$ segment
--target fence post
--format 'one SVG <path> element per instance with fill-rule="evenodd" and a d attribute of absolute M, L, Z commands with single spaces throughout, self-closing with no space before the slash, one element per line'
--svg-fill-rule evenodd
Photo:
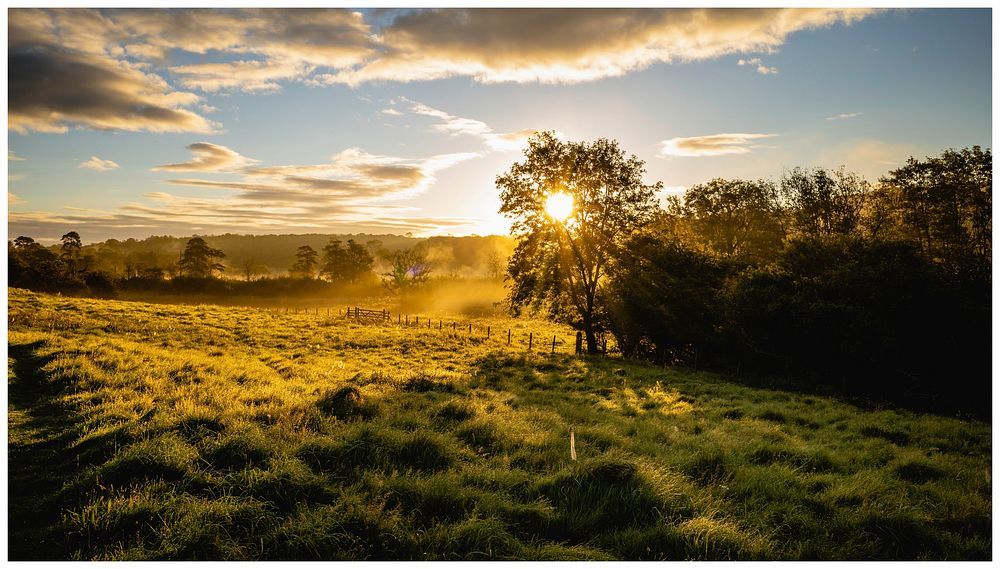
<path fill-rule="evenodd" d="M 472 331 L 472 325 L 470 322 L 469 327 L 469 333 L 471 337 Z"/>
<path fill-rule="evenodd" d="M 453 322 L 453 332 L 457 331 L 456 330 L 457 324 L 456 322 Z"/>
<path fill-rule="evenodd" d="M 511 331 L 512 330 L 508 329 L 507 340 L 507 345 L 508 347 L 511 343 Z"/>
<path fill-rule="evenodd" d="M 419 316 L 416 316 L 415 318 L 415 322 L 418 327 L 419 325 Z"/>
<path fill-rule="evenodd" d="M 528 351 L 531 351 L 532 347 L 533 339 L 533 332 L 529 332 L 529 340 Z"/>
<path fill-rule="evenodd" d="M 575 341 L 575 354 L 579 356 L 582 352 L 582 339 L 583 335 L 582 331 L 577 331 Z"/>
<path fill-rule="evenodd" d="M 491 332 L 491 328 L 489 325 L 487 328 L 487 333 L 486 338 L 489 339 L 490 337 Z"/>
<path fill-rule="evenodd" d="M 555 350 L 556 340 L 556 336 L 553 336 L 551 353 L 554 354 Z"/>
<path fill-rule="evenodd" d="M 439 328 L 437 329 L 441 330 L 443 326 L 443 320 L 439 319 Z"/>
<path fill-rule="evenodd" d="M 405 322 L 407 326 L 409 323 L 409 317 L 407 314 L 405 318 L 406 322 Z"/>

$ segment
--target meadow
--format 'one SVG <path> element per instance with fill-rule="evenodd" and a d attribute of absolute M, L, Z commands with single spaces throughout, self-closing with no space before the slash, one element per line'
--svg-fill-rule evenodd
<path fill-rule="evenodd" d="M 720 375 L 600 357 L 575 357 L 570 329 L 540 320 L 434 313 L 431 328 L 355 322 L 334 315 L 214 306 L 184 306 L 60 297 L 8 289 L 8 538 L 10 559 L 152 560 L 398 559 L 673 560 L 983 560 L 991 558 L 991 426 L 986 423 L 891 409 L 864 409 L 832 398 L 749 387 Z M 527 334 L 544 339 L 527 350 Z M 572 429 L 577 459 L 569 456 Z"/>

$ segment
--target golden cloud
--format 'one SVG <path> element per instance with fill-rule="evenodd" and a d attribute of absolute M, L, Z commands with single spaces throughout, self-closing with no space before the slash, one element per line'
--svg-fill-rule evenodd
<path fill-rule="evenodd" d="M 680 137 L 662 141 L 660 154 L 664 156 L 692 157 L 713 156 L 747 153 L 758 146 L 751 143 L 752 141 L 777 136 L 772 134 L 725 133 L 719 134 L 691 137 Z"/>
<path fill-rule="evenodd" d="M 86 161 L 81 163 L 78 167 L 98 171 L 106 171 L 119 168 L 119 165 L 113 161 L 99 158 L 98 156 L 94 155 Z"/>
<path fill-rule="evenodd" d="M 659 63 L 675 63 L 710 59 L 730 54 L 775 51 L 793 32 L 841 23 L 849 24 L 868 16 L 874 10 L 862 9 L 446 9 L 403 13 L 381 32 L 381 53 L 361 66 L 316 77 L 319 82 L 356 84 L 374 80 L 414 81 L 467 75 L 483 83 L 513 82 L 573 83 L 623 75 Z"/>
<path fill-rule="evenodd" d="M 238 153 L 224 146 L 206 142 L 199 142 L 188 145 L 186 148 L 192 152 L 193 156 L 189 162 L 160 165 L 151 169 L 155 171 L 170 171 L 177 172 L 200 171 L 214 172 L 235 171 L 258 161 L 242 156 Z"/>
<path fill-rule="evenodd" d="M 33 47 L 12 49 L 8 54 L 9 74 L 8 124 L 12 131 L 23 133 L 33 130 L 43 132 L 64 132 L 73 124 L 101 130 L 143 130 L 159 132 L 212 132 L 217 125 L 184 107 L 197 103 L 199 99 L 196 95 L 171 90 L 159 76 L 145 73 L 134 65 L 101 56 L 67 52 L 56 48 Z"/>

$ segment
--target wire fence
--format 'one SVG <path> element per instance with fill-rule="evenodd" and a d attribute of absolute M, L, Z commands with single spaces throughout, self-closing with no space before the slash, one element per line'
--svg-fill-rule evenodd
<path fill-rule="evenodd" d="M 376 310 L 350 306 L 343 308 L 311 308 L 307 307 L 259 308 L 269 313 L 314 315 L 322 317 L 350 319 L 359 323 L 375 325 L 388 325 L 404 329 L 440 331 L 454 337 L 464 336 L 470 338 L 495 341 L 507 347 L 524 347 L 528 351 L 555 353 L 571 353 L 579 355 L 584 353 L 582 332 L 576 332 L 575 337 L 568 339 L 557 334 L 541 334 L 528 330 L 516 330 L 511 327 L 496 328 L 491 324 L 461 322 L 457 320 L 399 313 L 393 314 L 387 310 Z M 603 355 L 607 354 L 607 340 L 603 336 L 598 339 L 599 353 Z"/>

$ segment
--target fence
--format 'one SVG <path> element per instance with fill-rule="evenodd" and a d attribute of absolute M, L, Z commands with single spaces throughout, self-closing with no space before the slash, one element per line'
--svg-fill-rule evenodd
<path fill-rule="evenodd" d="M 386 310 L 374 310 L 362 309 L 358 307 L 346 307 L 346 318 L 353 318 L 359 320 L 366 320 L 383 321 L 390 320 L 390 313 Z"/>
<path fill-rule="evenodd" d="M 467 333 L 469 337 L 479 337 L 487 340 L 497 337 L 491 325 L 487 325 L 484 330 L 478 331 L 481 336 L 476 336 L 473 323 L 463 324 L 453 321 L 447 322 L 443 319 L 435 319 L 428 317 L 405 315 L 397 313 L 396 322 L 397 326 L 419 329 L 424 328 L 434 330 L 447 331 L 455 336 Z M 549 352 L 555 354 L 557 346 L 570 343 L 559 339 L 557 335 L 553 335 L 551 340 L 529 331 L 526 339 L 515 337 L 513 329 L 508 328 L 505 335 L 500 331 L 499 342 L 504 342 L 507 347 L 517 344 L 526 344 L 528 352 L 544 346 L 549 348 Z M 387 310 L 374 310 L 357 307 L 347 307 L 343 309 L 337 309 L 336 316 L 367 323 L 392 323 L 391 313 Z M 296 308 L 270 308 L 265 310 L 276 313 L 313 314 L 319 315 L 323 312 L 318 308 Z M 579 355 L 584 353 L 582 333 L 577 331 L 574 344 L 574 353 Z M 607 354 L 607 342 L 602 338 L 599 342 L 601 354 Z M 325 310 L 326 316 L 334 316 L 328 306 Z"/>

